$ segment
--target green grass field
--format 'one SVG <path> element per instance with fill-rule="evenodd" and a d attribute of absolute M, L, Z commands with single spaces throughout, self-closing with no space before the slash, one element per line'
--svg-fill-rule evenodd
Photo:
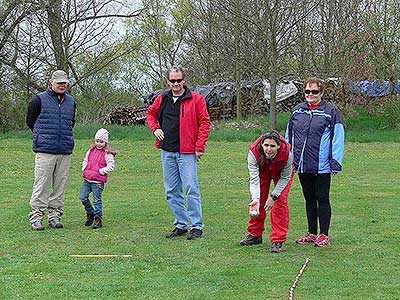
<path fill-rule="evenodd" d="M 270 255 L 268 236 L 270 227 L 268 222 L 263 245 L 242 248 L 238 243 L 246 234 L 248 191 L 248 178 L 246 161 L 248 142 L 209 142 L 207 153 L 198 166 L 206 234 L 203 239 L 188 241 L 183 238 L 170 240 L 165 238 L 165 233 L 172 229 L 173 218 L 164 196 L 159 150 L 153 148 L 153 141 L 115 141 L 111 144 L 120 151 L 116 159 L 117 168 L 110 178 L 103 195 L 104 215 L 104 228 L 95 231 L 84 226 L 85 216 L 79 197 L 81 182 L 81 160 L 91 140 L 77 140 L 65 202 L 64 229 L 56 230 L 47 228 L 41 232 L 33 232 L 28 221 L 29 202 L 33 180 L 34 155 L 30 139 L 2 139 L 0 149 L 2 159 L 0 199 L 0 299 L 172 299 L 176 300 L 233 299 L 288 299 L 288 290 L 307 256 L 311 260 L 295 291 L 295 299 L 372 299 L 400 299 L 400 246 L 398 235 L 400 181 L 398 143 L 346 143 L 344 172 L 333 178 L 331 193 L 333 214 L 330 234 L 332 245 L 326 248 L 316 248 L 310 245 L 297 245 L 292 241 L 306 231 L 306 218 L 303 200 L 297 176 L 288 201 L 291 211 L 291 225 L 284 253 Z M 130 254 L 131 258 L 70 258 L 78 254 Z"/>

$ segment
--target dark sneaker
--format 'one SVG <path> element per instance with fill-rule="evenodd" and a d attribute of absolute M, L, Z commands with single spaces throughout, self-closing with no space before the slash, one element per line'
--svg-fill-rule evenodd
<path fill-rule="evenodd" d="M 50 221 L 49 222 L 48 224 L 50 228 L 59 229 L 64 227 L 64 225 L 59 221 L 61 220 L 55 219 L 54 219 Z"/>
<path fill-rule="evenodd" d="M 272 253 L 281 253 L 283 250 L 283 242 L 273 242 L 271 246 L 270 251 Z"/>
<path fill-rule="evenodd" d="M 198 238 L 200 238 L 204 235 L 203 234 L 202 230 L 194 228 L 193 229 L 192 228 L 188 234 L 187 239 L 190 240 Z"/>
<path fill-rule="evenodd" d="M 44 230 L 44 226 L 43 226 L 41 221 L 35 221 L 31 223 L 32 229 L 32 230 L 39 231 Z"/>
<path fill-rule="evenodd" d="M 94 215 L 87 213 L 87 219 L 85 225 L 86 226 L 91 226 L 93 224 L 94 220 Z"/>
<path fill-rule="evenodd" d="M 263 244 L 262 243 L 262 236 L 257 237 L 251 236 L 253 235 L 248 235 L 246 238 L 240 241 L 240 245 L 244 246 L 249 245 Z"/>
<path fill-rule="evenodd" d="M 175 227 L 173 231 L 169 232 L 166 236 L 166 238 L 172 238 L 184 235 L 189 231 L 186 229 L 182 229 Z"/>
<path fill-rule="evenodd" d="M 94 217 L 94 222 L 93 229 L 97 229 L 102 227 L 102 218 L 98 217 Z"/>

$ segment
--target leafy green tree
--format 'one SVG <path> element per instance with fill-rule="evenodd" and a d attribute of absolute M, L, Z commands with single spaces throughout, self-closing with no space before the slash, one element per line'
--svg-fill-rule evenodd
<path fill-rule="evenodd" d="M 145 7 L 145 12 L 140 18 L 127 22 L 127 32 L 128 38 L 135 37 L 141 41 L 141 45 L 139 55 L 134 54 L 134 60 L 129 61 L 142 73 L 143 78 L 153 83 L 153 89 L 161 89 L 166 86 L 165 77 L 166 71 L 171 67 L 181 62 L 180 58 L 186 44 L 187 31 L 191 24 L 191 15 L 190 2 L 187 0 L 169 0 L 165 1 L 155 0 L 145 0 L 143 3 Z"/>
<path fill-rule="evenodd" d="M 142 9 L 127 9 L 128 5 L 112 0 L 102 0 L 94 2 L 87 2 L 79 0 L 31 1 L 14 0 L 0 2 L 0 61 L 11 78 L 16 79 L 12 82 L 19 85 L 14 89 L 5 90 L 8 99 L 21 99 L 14 101 L 16 107 L 25 107 L 32 94 L 45 89 L 51 72 L 56 69 L 64 69 L 69 73 L 72 80 L 71 91 L 77 94 L 79 89 L 85 86 L 84 81 L 131 51 L 118 41 L 122 38 L 116 34 L 118 20 L 122 18 L 134 18 L 141 14 Z M 79 65 L 86 55 L 95 57 L 95 63 L 83 66 Z M 20 90 L 24 90 L 28 93 L 21 98 Z M 122 46 L 117 49 L 116 45 Z M 19 105 L 20 100 L 23 105 Z"/>

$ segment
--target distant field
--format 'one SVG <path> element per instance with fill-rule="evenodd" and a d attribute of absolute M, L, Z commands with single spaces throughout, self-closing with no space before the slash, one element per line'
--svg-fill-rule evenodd
<path fill-rule="evenodd" d="M 332 179 L 332 202 L 333 214 L 331 231 L 332 247 L 320 249 L 307 245 L 297 245 L 292 241 L 306 231 L 306 217 L 298 179 L 294 181 L 289 200 L 291 212 L 291 225 L 284 253 L 270 255 L 268 237 L 270 227 L 267 223 L 263 246 L 239 247 L 239 242 L 246 234 L 248 188 L 246 158 L 249 142 L 222 142 L 210 141 L 207 152 L 199 167 L 205 226 L 205 237 L 200 240 L 188 241 L 182 238 L 169 240 L 164 237 L 166 232 L 171 229 L 173 220 L 164 196 L 159 151 L 153 148 L 153 141 L 118 140 L 110 135 L 113 146 L 120 151 L 116 159 L 117 169 L 111 176 L 104 193 L 104 227 L 96 231 L 84 226 L 84 211 L 79 199 L 81 181 L 80 166 L 84 153 L 91 141 L 77 139 L 66 197 L 64 229 L 32 232 L 28 221 L 29 203 L 33 179 L 33 155 L 30 139 L 1 139 L 0 154 L 2 158 L 0 200 L 1 239 L 0 254 L 0 299 L 144 299 L 165 300 L 244 299 L 287 299 L 289 289 L 298 271 L 308 256 L 311 260 L 295 291 L 295 299 L 314 300 L 342 299 L 387 300 L 400 299 L 399 282 L 400 275 L 398 231 L 400 185 L 398 143 L 346 143 L 344 172 Z M 70 258 L 79 254 L 133 255 L 127 258 Z"/>
<path fill-rule="evenodd" d="M 358 110 L 344 111 L 343 113 L 345 125 L 346 142 L 374 143 L 375 142 L 400 142 L 400 97 L 398 102 L 389 103 L 385 106 L 374 107 L 375 112 L 371 113 L 362 108 Z M 210 141 L 237 142 L 251 142 L 263 132 L 269 128 L 269 115 L 262 116 L 249 116 L 240 121 L 228 119 L 224 120 L 213 121 L 210 134 Z M 110 140 L 148 141 L 154 139 L 148 127 L 144 125 L 142 126 L 130 126 L 108 125 L 97 124 L 85 125 L 77 124 L 74 130 L 74 135 L 77 140 L 93 138 L 95 132 L 101 127 L 106 127 L 110 132 Z M 19 139 L 31 139 L 33 133 L 28 129 L 18 131 L 0 132 L 0 139 L 18 138 Z M 290 114 L 288 113 L 279 113 L 277 117 L 277 128 L 280 133 L 284 135 Z"/>

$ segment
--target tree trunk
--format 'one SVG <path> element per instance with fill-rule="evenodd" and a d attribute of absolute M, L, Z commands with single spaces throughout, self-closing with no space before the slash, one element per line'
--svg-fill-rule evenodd
<path fill-rule="evenodd" d="M 236 114 L 238 120 L 242 119 L 242 108 L 241 85 L 241 49 L 240 45 L 241 41 L 241 5 L 240 0 L 235 0 L 235 11 L 236 9 L 235 18 L 235 70 L 236 92 L 236 97 L 237 109 Z"/>
<path fill-rule="evenodd" d="M 276 129 L 277 125 L 276 95 L 276 91 L 278 72 L 278 60 L 277 29 L 276 24 L 278 17 L 279 13 L 278 0 L 273 7 L 269 3 L 269 1 L 266 1 L 267 5 L 267 9 L 269 12 L 269 28 L 270 50 L 271 54 L 270 61 L 270 118 L 270 129 Z"/>
<path fill-rule="evenodd" d="M 270 124 L 269 124 L 271 129 L 276 129 L 277 125 L 277 109 L 276 98 L 277 92 L 276 94 L 277 82 L 277 77 L 275 71 L 276 70 L 271 70 L 270 81 Z"/>
<path fill-rule="evenodd" d="M 65 54 L 63 38 L 63 24 L 61 15 L 62 7 L 62 0 L 48 1 L 46 8 L 48 16 L 48 28 L 50 32 L 51 39 L 54 53 L 56 62 L 57 69 L 61 69 L 67 72 L 68 70 L 68 60 Z"/>

